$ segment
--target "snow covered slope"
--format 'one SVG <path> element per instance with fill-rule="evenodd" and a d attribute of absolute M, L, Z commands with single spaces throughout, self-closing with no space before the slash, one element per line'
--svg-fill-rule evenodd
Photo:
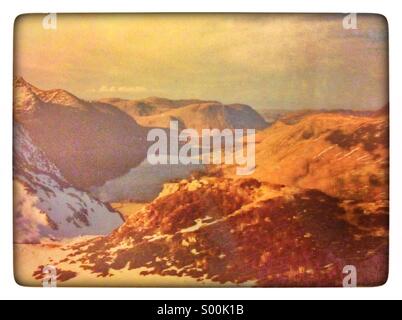
<path fill-rule="evenodd" d="M 106 235 L 123 223 L 119 214 L 115 212 L 104 204 L 87 193 L 76 189 L 67 182 L 56 166 L 47 159 L 43 152 L 35 146 L 24 128 L 19 124 L 15 124 L 14 129 L 14 207 L 15 229 L 15 242 L 38 242 L 43 238 L 60 239 L 88 235 Z"/>

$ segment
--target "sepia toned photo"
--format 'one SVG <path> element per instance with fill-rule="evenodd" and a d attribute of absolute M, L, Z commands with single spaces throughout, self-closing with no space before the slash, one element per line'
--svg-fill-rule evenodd
<path fill-rule="evenodd" d="M 385 284 L 388 277 L 389 221 L 389 106 L 388 83 L 388 25 L 384 16 L 364 14 L 28 14 L 19 16 L 15 22 L 14 47 L 13 112 L 14 278 L 21 286 L 50 287 L 372 287 Z"/>

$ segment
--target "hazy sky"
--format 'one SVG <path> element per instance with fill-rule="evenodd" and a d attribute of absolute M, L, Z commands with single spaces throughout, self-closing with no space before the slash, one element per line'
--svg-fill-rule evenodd
<path fill-rule="evenodd" d="M 380 108 L 388 101 L 387 86 L 387 26 L 385 20 L 378 16 L 358 16 L 358 30 L 344 30 L 342 20 L 344 16 L 326 15 L 134 15 L 58 15 L 57 30 L 45 30 L 42 26 L 43 15 L 22 16 L 16 22 L 15 73 L 37 86 L 44 89 L 63 88 L 83 98 L 94 99 L 103 97 L 142 98 L 150 96 L 158 96 L 170 98 L 194 98 L 218 100 L 227 103 L 245 103 L 257 108 Z"/>

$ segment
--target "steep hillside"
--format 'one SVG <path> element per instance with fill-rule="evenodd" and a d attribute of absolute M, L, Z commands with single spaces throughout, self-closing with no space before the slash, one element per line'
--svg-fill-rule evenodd
<path fill-rule="evenodd" d="M 359 271 L 359 286 L 383 284 L 387 276 L 387 239 L 388 219 L 386 208 L 372 205 L 365 210 L 357 210 L 358 204 L 350 205 L 316 190 L 306 190 L 267 184 L 254 179 L 233 180 L 220 178 L 204 178 L 171 185 L 155 201 L 129 217 L 125 224 L 108 236 L 79 243 L 69 247 L 72 253 L 60 263 L 77 265 L 101 277 L 111 277 L 121 270 L 141 270 L 142 275 L 157 275 L 195 278 L 201 282 L 208 280 L 222 284 L 227 283 L 237 284 L 246 283 L 262 286 L 342 286 L 343 268 L 347 265 L 355 265 Z M 40 266 L 34 274 L 41 278 Z M 371 221 L 363 226 L 359 225 L 360 221 Z"/>
<path fill-rule="evenodd" d="M 63 90 L 40 90 L 18 77 L 14 83 L 15 94 L 14 107 L 15 120 L 24 126 L 34 142 L 59 169 L 65 178 L 75 186 L 86 189 L 94 185 L 101 185 L 108 180 L 123 174 L 140 163 L 146 157 L 146 131 L 130 117 L 119 109 L 107 104 L 97 103 L 92 103 L 82 100 Z"/>
<path fill-rule="evenodd" d="M 14 211 L 15 243 L 27 243 L 40 242 L 42 238 L 61 239 L 85 235 L 105 235 L 122 224 L 122 219 L 118 214 L 88 194 L 73 187 L 66 181 L 56 166 L 48 160 L 44 154 L 35 146 L 26 131 L 19 124 L 15 124 L 14 129 Z"/>
<path fill-rule="evenodd" d="M 267 182 L 294 186 L 306 189 L 318 189 L 330 195 L 346 199 L 362 200 L 373 199 L 381 200 L 388 199 L 388 120 L 386 116 L 374 116 L 368 117 L 331 113 L 322 113 L 302 117 L 296 121 L 290 122 L 279 121 L 269 128 L 257 134 L 256 157 L 256 169 L 253 177 Z M 229 168 L 226 172 L 228 176 L 234 176 L 234 171 Z"/>

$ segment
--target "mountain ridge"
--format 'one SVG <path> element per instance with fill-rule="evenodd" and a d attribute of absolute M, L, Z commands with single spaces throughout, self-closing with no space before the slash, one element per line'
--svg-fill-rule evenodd
<path fill-rule="evenodd" d="M 109 103 L 125 111 L 139 123 L 145 127 L 155 127 L 168 128 L 171 120 L 178 120 L 184 128 L 191 128 L 199 131 L 203 129 L 223 129 L 227 128 L 232 129 L 255 129 L 260 130 L 267 127 L 268 125 L 259 113 L 249 106 L 244 104 L 225 104 L 215 101 L 192 99 L 173 100 L 164 98 L 155 97 L 152 97 L 140 100 L 127 100 L 115 98 L 105 99 L 101 99 L 100 101 Z"/>
<path fill-rule="evenodd" d="M 146 131 L 124 112 L 108 104 L 94 103 L 82 100 L 64 90 L 41 90 L 31 85 L 21 78 L 17 78 L 15 82 L 14 119 L 26 129 L 33 141 L 61 171 L 66 179 L 78 188 L 87 189 L 94 185 L 100 185 L 108 180 L 124 174 L 137 165 L 145 158 L 147 146 L 146 139 Z"/>
<path fill-rule="evenodd" d="M 353 115 L 340 113 L 325 113 L 309 114 L 299 118 L 295 121 L 277 121 L 270 127 L 256 134 L 256 169 L 253 177 L 276 184 L 292 185 L 306 189 L 318 189 L 332 196 L 343 198 L 359 200 L 370 198 L 381 200 L 388 199 L 388 195 L 386 191 L 389 160 L 388 132 L 389 128 L 387 115 L 379 115 L 375 112 L 371 116 Z M 235 177 L 234 170 L 228 168 L 225 173 L 231 177 Z"/>

